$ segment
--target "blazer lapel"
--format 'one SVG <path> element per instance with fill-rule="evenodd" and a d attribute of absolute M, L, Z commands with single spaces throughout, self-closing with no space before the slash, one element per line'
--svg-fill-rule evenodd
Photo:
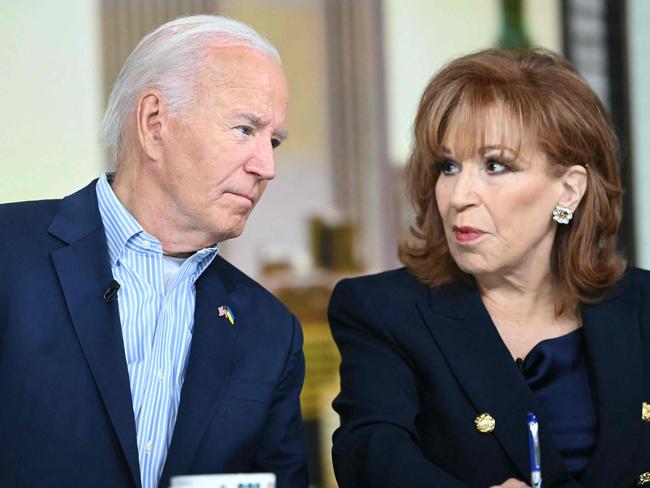
<path fill-rule="evenodd" d="M 422 317 L 449 364 L 459 383 L 479 413 L 487 412 L 495 418 L 496 426 L 493 433 L 519 471 L 522 479 L 528 479 L 530 474 L 528 447 L 527 412 L 541 412 L 541 407 L 527 385 L 491 320 L 478 292 L 459 285 L 451 285 L 432 292 L 430 304 L 422 302 L 418 304 Z M 538 414 L 540 429 L 540 442 L 545 485 L 553 486 L 570 478 L 567 469 L 553 442 L 548 426 L 542 416 Z"/>
<path fill-rule="evenodd" d="M 641 425 L 641 406 L 643 399 L 643 367 L 639 321 L 640 291 L 626 286 L 625 278 L 608 298 L 598 304 L 583 306 L 583 321 L 593 381 L 598 420 L 598 429 L 596 449 L 581 482 L 586 486 L 620 486 L 617 480 L 625 471 L 626 465 L 632 458 L 640 439 Z"/>
<path fill-rule="evenodd" d="M 98 211 L 95 193 L 95 182 L 81 191 L 63 200 L 59 211 L 49 229 L 51 234 L 69 245 L 52 252 L 52 258 L 75 330 L 100 394 L 116 433 L 130 469 L 135 487 L 140 485 L 140 479 L 135 424 L 117 302 L 107 303 L 102 299 L 107 285 L 112 280 L 105 234 Z"/>
<path fill-rule="evenodd" d="M 161 481 L 165 482 L 171 476 L 187 472 L 193 457 L 210 423 L 216 412 L 231 373 L 234 348 L 239 329 L 243 322 L 236 304 L 236 295 L 233 291 L 235 286 L 224 287 L 224 278 L 220 276 L 218 264 L 221 260 L 217 257 L 196 282 L 196 303 L 191 348 L 184 383 L 182 389 L 178 414 Z M 223 316 L 219 316 L 219 308 L 222 304 L 231 306 L 236 317 L 234 326 Z M 229 281 L 225 280 L 226 284 L 231 285 Z"/>

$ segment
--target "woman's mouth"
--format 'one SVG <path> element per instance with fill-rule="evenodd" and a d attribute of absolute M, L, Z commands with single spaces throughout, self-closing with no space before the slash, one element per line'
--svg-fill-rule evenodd
<path fill-rule="evenodd" d="M 460 243 L 467 243 L 472 242 L 478 239 L 485 234 L 484 232 L 479 229 L 467 226 L 454 226 L 453 228 L 455 236 L 456 241 Z"/>

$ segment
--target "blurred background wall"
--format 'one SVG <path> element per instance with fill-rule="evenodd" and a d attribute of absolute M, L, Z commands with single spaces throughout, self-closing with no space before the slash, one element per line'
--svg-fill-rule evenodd
<path fill-rule="evenodd" d="M 36 0 L 0 0 L 0 172 L 0 202 L 28 199 L 60 197 L 84 185 L 104 167 L 104 156 L 98 142 L 98 130 L 105 97 L 101 83 L 102 63 L 99 30 L 100 22 L 98 2 L 85 0 L 41 1 Z"/>
<path fill-rule="evenodd" d="M 650 185 L 650 32 L 648 28 L 650 20 L 650 2 L 643 0 L 629 0 L 628 11 L 627 37 L 629 44 L 629 52 L 619 54 L 628 57 L 629 61 L 631 127 L 632 131 L 632 145 L 626 149 L 632 156 L 635 191 L 633 200 L 636 218 L 634 222 L 636 233 L 636 261 L 644 268 L 650 267 L 650 194 L 647 190 Z"/>
<path fill-rule="evenodd" d="M 569 56 L 610 109 L 621 138 L 623 161 L 622 174 L 627 188 L 621 245 L 632 262 L 650 268 L 650 211 L 650 126 L 650 1 L 644 0 L 57 0 L 0 0 L 0 201 L 61 197 L 83 186 L 107 167 L 105 153 L 98 143 L 98 129 L 105 100 L 122 62 L 140 38 L 152 28 L 179 15 L 220 12 L 253 25 L 279 48 L 291 90 L 288 124 L 290 139 L 277 152 L 277 176 L 253 214 L 242 237 L 224 244 L 223 253 L 229 260 L 270 288 L 300 316 L 305 332 L 307 378 L 302 400 L 310 448 L 310 469 L 314 487 L 336 487 L 329 465 L 330 436 L 338 421 L 329 406 L 337 390 L 338 357 L 326 326 L 326 306 L 332 286 L 340 277 L 398 266 L 397 242 L 410 221 L 411 212 L 401 192 L 400 175 L 411 145 L 410 131 L 419 97 L 431 75 L 452 58 L 481 48 L 520 42 L 541 45 Z"/>

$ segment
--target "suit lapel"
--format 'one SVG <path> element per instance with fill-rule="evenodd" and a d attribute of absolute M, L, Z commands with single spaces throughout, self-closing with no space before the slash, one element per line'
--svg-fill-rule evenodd
<path fill-rule="evenodd" d="M 107 303 L 103 300 L 104 291 L 112 278 L 105 235 L 98 211 L 94 183 L 62 201 L 60 209 L 49 230 L 51 234 L 69 244 L 53 252 L 52 258 L 75 330 L 98 389 L 116 433 L 130 469 L 135 486 L 140 486 L 140 478 L 134 418 L 117 302 Z"/>
<path fill-rule="evenodd" d="M 583 306 L 583 320 L 588 353 L 592 367 L 591 371 L 597 408 L 598 428 L 596 449 L 581 482 L 586 486 L 619 486 L 616 479 L 624 473 L 627 464 L 632 458 L 640 439 L 641 425 L 641 404 L 643 400 L 643 368 L 639 322 L 640 295 L 638 290 L 632 290 L 629 286 L 624 291 L 625 279 L 607 299 L 599 304 Z"/>
<path fill-rule="evenodd" d="M 494 435 L 519 471 L 521 479 L 528 479 L 530 474 L 527 425 L 527 412 L 541 412 L 541 408 L 516 366 L 484 307 L 478 292 L 459 285 L 452 285 L 432 292 L 430 303 L 418 303 L 421 315 L 463 389 L 476 409 L 477 415 L 487 411 L 496 421 Z M 540 420 L 540 443 L 545 485 L 551 486 L 569 477 L 566 467 L 553 442 L 548 426 L 539 414 Z"/>
<path fill-rule="evenodd" d="M 161 481 L 164 482 L 174 475 L 187 472 L 193 457 L 216 411 L 231 373 L 234 347 L 239 330 L 245 320 L 241 315 L 233 288 L 224 286 L 224 278 L 220 276 L 217 257 L 196 282 L 196 301 L 192 343 L 176 422 Z M 218 314 L 220 305 L 229 305 L 235 314 L 235 325 L 231 325 L 227 318 Z"/>

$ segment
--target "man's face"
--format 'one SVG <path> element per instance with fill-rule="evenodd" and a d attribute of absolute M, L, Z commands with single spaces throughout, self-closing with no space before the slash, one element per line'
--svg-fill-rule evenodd
<path fill-rule="evenodd" d="M 206 62 L 199 74 L 193 98 L 187 107 L 179 114 L 170 116 L 166 132 L 162 134 L 163 148 L 159 185 L 169 196 L 172 208 L 167 210 L 179 232 L 187 232 L 200 237 L 208 245 L 240 235 L 251 211 L 261 196 L 268 181 L 275 177 L 274 149 L 286 137 L 284 127 L 288 96 L 287 84 L 280 65 L 273 59 L 251 48 L 232 46 L 208 48 Z"/>

